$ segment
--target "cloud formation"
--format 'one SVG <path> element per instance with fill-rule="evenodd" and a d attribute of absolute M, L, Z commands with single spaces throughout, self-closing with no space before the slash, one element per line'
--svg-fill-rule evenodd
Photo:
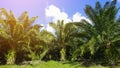
<path fill-rule="evenodd" d="M 92 24 L 90 20 L 84 16 L 83 16 L 78 12 L 77 12 L 73 15 L 72 20 L 74 22 L 79 22 L 83 20 L 83 19 L 87 21 Z"/>
<path fill-rule="evenodd" d="M 47 24 L 46 30 L 54 34 L 55 36 L 55 30 L 51 27 L 49 26 L 51 25 Z"/>
<path fill-rule="evenodd" d="M 57 7 L 53 5 L 51 5 L 45 9 L 45 13 L 46 17 L 52 18 L 52 20 L 55 24 L 57 21 L 58 20 L 64 20 L 64 22 L 65 24 L 69 22 L 79 22 L 83 19 L 84 19 L 89 22 L 91 23 L 91 21 L 87 18 L 84 16 L 82 16 L 82 14 L 78 12 L 77 12 L 74 14 L 73 15 L 71 19 L 70 18 L 66 12 L 62 11 Z M 53 28 L 52 30 L 52 26 L 51 28 L 48 24 L 46 30 L 53 33 L 55 32 Z"/>
<path fill-rule="evenodd" d="M 50 5 L 49 7 L 45 9 L 45 13 L 46 17 L 51 17 L 55 23 L 56 22 L 58 21 L 56 20 L 64 20 L 65 23 L 67 23 L 71 21 L 68 17 L 68 14 L 62 11 L 57 7 L 53 5 Z"/>

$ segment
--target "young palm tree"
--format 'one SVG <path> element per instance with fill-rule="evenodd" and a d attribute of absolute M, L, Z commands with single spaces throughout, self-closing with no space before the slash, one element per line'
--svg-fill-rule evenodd
<path fill-rule="evenodd" d="M 120 34 L 119 30 L 120 31 L 119 27 L 120 23 L 120 19 L 117 19 L 116 16 L 119 9 L 119 8 L 116 7 L 116 0 L 111 1 L 113 2 L 106 2 L 104 6 L 102 7 L 99 2 L 96 2 L 96 4 L 95 8 L 91 7 L 92 6 L 87 5 L 85 9 L 85 12 L 88 17 L 92 22 L 92 23 L 91 25 L 88 21 L 84 20 L 81 22 L 74 23 L 78 26 L 79 30 L 80 28 L 80 33 L 78 33 L 82 36 L 78 36 L 83 40 L 79 41 L 83 43 L 78 49 L 76 49 L 73 55 L 77 57 L 78 56 L 83 56 L 93 60 L 97 59 L 99 62 L 100 60 L 104 61 L 109 64 L 114 64 L 118 59 L 119 56 L 120 58 L 120 47 L 119 43 L 120 39 Z"/>

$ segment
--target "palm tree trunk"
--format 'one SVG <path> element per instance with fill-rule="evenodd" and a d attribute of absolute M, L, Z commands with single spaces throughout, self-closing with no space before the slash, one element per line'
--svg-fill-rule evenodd
<path fill-rule="evenodd" d="M 64 45 L 64 42 L 62 45 L 62 48 L 60 52 L 61 56 L 60 60 L 63 61 L 67 60 L 66 59 L 66 49 Z"/>

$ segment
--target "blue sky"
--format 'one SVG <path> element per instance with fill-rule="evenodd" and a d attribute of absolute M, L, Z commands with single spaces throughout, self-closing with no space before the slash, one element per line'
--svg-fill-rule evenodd
<path fill-rule="evenodd" d="M 73 16 L 76 17 L 74 18 L 79 17 L 76 19 L 81 18 L 85 18 L 86 16 L 84 12 L 85 5 L 88 4 L 92 6 L 94 6 L 96 1 L 100 1 L 103 5 L 106 1 L 110 1 L 108 0 L 1 0 L 0 3 L 0 8 L 4 8 L 8 10 L 8 11 L 11 10 L 12 10 L 15 15 L 16 16 L 20 16 L 21 13 L 25 11 L 28 11 L 28 13 L 30 17 L 34 16 L 38 16 L 39 17 L 37 21 L 36 22 L 36 23 L 46 25 L 51 21 L 53 21 L 51 20 L 56 17 L 55 16 L 54 14 L 50 16 L 49 14 L 47 16 L 46 14 L 46 10 L 50 11 L 49 10 L 53 11 L 52 13 L 54 13 L 54 11 L 56 12 L 56 10 L 55 10 L 50 9 L 50 5 L 51 6 L 54 8 L 60 9 L 59 10 L 59 15 L 63 14 L 63 16 L 65 15 L 66 17 L 65 18 L 69 20 L 69 19 L 72 20 Z M 120 6 L 120 0 L 119 1 L 117 4 L 117 6 Z M 75 15 L 76 13 L 76 16 L 74 16 Z M 50 13 L 51 14 L 50 12 L 47 13 Z M 56 19 L 58 19 L 57 17 Z"/>

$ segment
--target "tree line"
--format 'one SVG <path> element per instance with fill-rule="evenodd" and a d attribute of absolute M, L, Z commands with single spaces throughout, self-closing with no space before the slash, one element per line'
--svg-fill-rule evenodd
<path fill-rule="evenodd" d="M 12 12 L 13 11 L 7 12 L 7 10 L 3 8 L 0 9 L 0 64 L 15 64 L 20 63 L 24 61 L 35 60 L 41 60 L 46 61 L 50 60 L 63 61 L 77 61 L 79 62 L 84 61 L 84 63 L 90 62 L 91 63 L 92 62 L 100 64 L 115 65 L 120 59 L 120 18 L 117 17 L 117 12 L 118 14 L 119 8 L 115 6 L 117 2 L 118 1 L 114 0 L 112 1 L 108 1 L 102 6 L 99 1 L 96 2 L 95 7 L 89 6 L 91 5 L 86 5 L 85 9 L 84 10 L 86 14 L 91 21 L 92 23 L 89 22 L 84 19 L 82 21 L 78 22 L 70 22 L 66 24 L 65 24 L 63 20 L 61 22 L 59 19 L 57 23 L 51 22 L 49 24 L 54 30 L 55 31 L 55 35 L 52 33 L 44 29 L 40 31 L 40 29 L 44 27 L 38 24 L 34 24 L 34 21 L 38 18 L 36 17 L 38 16 L 30 18 L 27 13 L 26 11 L 22 13 L 20 17 L 16 18 Z"/>

